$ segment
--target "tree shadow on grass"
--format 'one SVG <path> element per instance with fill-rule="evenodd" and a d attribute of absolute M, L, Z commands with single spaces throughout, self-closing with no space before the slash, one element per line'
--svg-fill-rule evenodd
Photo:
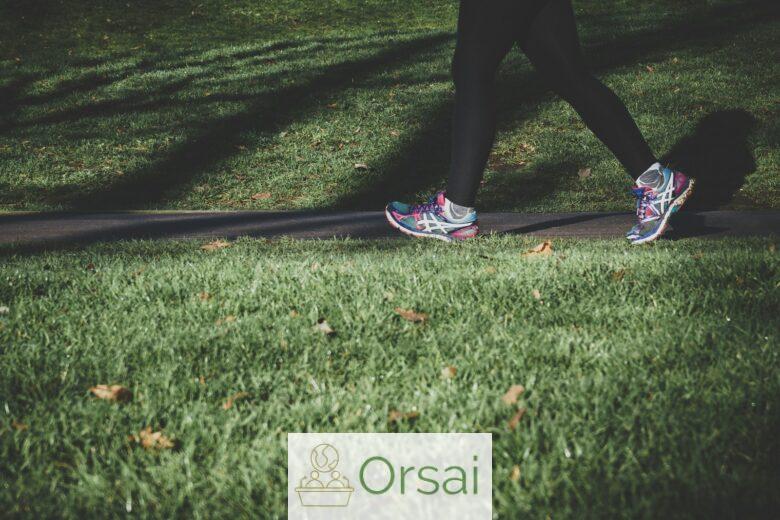
<path fill-rule="evenodd" d="M 205 172 L 224 159 L 236 153 L 236 146 L 244 135 L 251 132 L 268 134 L 276 132 L 293 122 L 296 114 L 318 106 L 321 99 L 351 85 L 358 78 L 362 78 L 393 65 L 414 59 L 417 53 L 452 39 L 452 34 L 434 33 L 399 42 L 393 42 L 383 45 L 380 51 L 366 58 L 352 60 L 333 65 L 321 73 L 301 82 L 256 96 L 246 110 L 203 125 L 198 133 L 185 142 L 173 148 L 165 158 L 137 171 L 124 174 L 125 181 L 116 182 L 104 188 L 85 193 L 69 190 L 50 195 L 48 201 L 64 203 L 75 209 L 130 208 L 146 205 L 163 200 L 169 195 L 169 190 L 176 189 Z"/>
<path fill-rule="evenodd" d="M 89 70 L 75 78 L 62 81 L 57 87 L 43 93 L 20 96 L 13 103 L 18 108 L 45 104 L 77 94 L 82 94 L 148 73 L 161 74 L 195 68 L 203 71 L 189 74 L 176 86 L 165 85 L 150 93 L 146 92 L 125 96 L 120 99 L 107 99 L 74 106 L 22 121 L 13 121 L 0 122 L 0 134 L 41 125 L 76 122 L 87 118 L 104 117 L 130 113 L 152 112 L 176 104 L 170 96 L 183 88 L 187 82 L 216 76 L 220 77 L 249 67 L 280 62 L 286 63 L 310 56 L 316 51 L 326 50 L 349 51 L 366 47 L 366 36 L 332 37 L 325 40 L 310 38 L 273 42 L 241 49 L 198 52 L 177 52 L 156 57 L 144 56 L 125 66 L 113 67 L 109 70 Z M 241 94 L 227 94 L 216 92 L 207 97 L 187 100 L 188 105 L 212 104 L 219 101 L 236 102 L 254 101 L 258 96 L 248 92 Z M 266 85 L 276 78 L 272 75 L 265 75 L 261 78 Z M 390 37 L 391 33 L 382 32 L 371 35 L 373 38 Z M 214 88 L 223 87 L 227 80 L 209 84 Z M 242 77 L 232 81 L 246 84 L 246 78 Z"/>
<path fill-rule="evenodd" d="M 383 165 L 381 175 L 373 177 L 357 190 L 338 199 L 331 207 L 339 209 L 354 209 L 381 208 L 390 200 L 408 200 L 420 195 L 420 191 L 442 182 L 449 166 L 449 146 L 452 102 L 446 99 L 425 114 L 426 125 L 411 139 L 388 155 L 371 162 Z M 768 19 L 777 10 L 773 2 L 758 0 L 745 4 L 721 6 L 708 9 L 693 23 L 690 18 L 660 27 L 627 33 L 610 41 L 586 47 L 586 54 L 593 57 L 592 70 L 597 73 L 632 64 L 655 53 L 669 52 L 694 45 L 711 44 L 713 40 L 727 38 Z M 724 164 L 738 166 L 744 173 L 731 177 L 724 188 L 714 188 L 719 183 L 712 176 L 724 174 L 725 168 L 711 168 L 708 174 L 703 173 L 705 164 L 700 152 L 687 153 L 693 147 L 701 151 L 726 136 L 714 127 L 721 124 L 739 124 L 745 137 L 748 130 L 742 117 L 732 113 L 707 122 L 694 140 L 684 140 L 668 155 L 689 161 L 696 160 L 693 169 L 703 181 L 705 192 L 699 199 L 707 205 L 725 202 L 727 193 L 733 194 L 741 185 L 747 171 L 755 169 L 744 156 L 749 152 L 744 137 L 735 136 L 731 143 L 736 144 L 736 149 L 723 148 L 712 157 L 721 157 Z M 523 111 L 527 117 L 532 117 L 551 94 L 535 73 L 528 71 L 523 73 L 511 72 L 498 80 L 499 128 L 507 123 L 506 115 L 516 113 L 510 105 L 520 103 L 530 108 Z M 565 183 L 567 179 L 556 179 L 531 189 L 529 199 L 529 184 L 524 182 L 502 192 L 500 199 L 504 201 L 525 199 L 532 200 L 549 195 L 547 190 Z M 544 175 L 565 176 L 565 171 L 551 172 L 545 168 Z M 711 187 L 720 193 L 720 198 L 714 196 Z M 539 180 L 536 171 L 530 178 Z"/>
<path fill-rule="evenodd" d="M 320 73 L 282 88 L 260 93 L 220 94 L 201 99 L 174 99 L 174 95 L 195 78 L 190 77 L 159 87 L 150 95 L 97 102 L 64 114 L 45 114 L 41 123 L 66 122 L 78 118 L 137 113 L 187 104 L 201 104 L 215 101 L 234 101 L 248 104 L 241 112 L 213 120 L 182 121 L 182 125 L 191 125 L 187 141 L 171 148 L 164 157 L 147 166 L 125 173 L 121 179 L 99 187 L 71 185 L 54 190 L 38 191 L 37 201 L 79 209 L 116 209 L 154 206 L 179 196 L 185 185 L 211 171 L 222 161 L 234 155 L 245 135 L 255 133 L 270 135 L 297 121 L 304 114 L 318 109 L 320 100 L 352 86 L 375 85 L 374 75 L 388 67 L 419 60 L 419 53 L 451 40 L 452 34 L 427 35 L 403 42 L 384 43 L 377 55 L 333 65 Z M 426 124 L 390 153 L 368 161 L 377 167 L 376 173 L 359 182 L 356 188 L 335 201 L 330 208 L 380 208 L 390 198 L 410 197 L 442 180 L 449 162 L 451 98 L 443 95 L 441 101 L 433 102 L 423 116 Z M 704 10 L 693 27 L 689 20 L 652 29 L 626 33 L 607 42 L 587 47 L 587 54 L 595 57 L 594 71 L 599 72 L 633 64 L 653 53 L 661 53 L 703 44 L 711 46 L 713 42 L 733 35 L 762 20 L 774 9 L 769 1 L 748 2 L 751 8 L 747 12 L 744 3 Z M 499 96 L 504 106 L 522 100 L 524 117 L 532 117 L 551 95 L 538 76 L 528 71 L 513 69 L 499 83 Z M 552 172 L 546 168 L 530 174 L 536 181 L 532 190 L 525 180 L 506 187 L 501 194 L 501 200 L 533 200 L 547 196 L 566 181 L 565 172 Z M 12 190 L 7 184 L 0 192 L 6 201 L 26 196 L 24 187 Z M 253 49 L 239 49 L 226 55 L 254 58 Z M 508 109 L 499 123 L 503 127 L 518 112 Z M 214 59 L 211 53 L 189 56 L 197 66 L 198 59 Z M 540 174 L 551 177 L 550 182 L 541 182 Z M 296 48 L 281 44 L 281 48 L 292 51 Z M 76 82 L 77 89 L 86 86 Z"/>

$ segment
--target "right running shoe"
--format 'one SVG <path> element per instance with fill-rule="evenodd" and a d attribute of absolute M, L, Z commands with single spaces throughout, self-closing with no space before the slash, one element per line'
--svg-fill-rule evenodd
<path fill-rule="evenodd" d="M 478 232 L 478 225 L 476 212 L 471 212 L 462 219 L 448 219 L 445 214 L 450 202 L 446 199 L 445 192 L 441 191 L 430 197 L 426 204 L 410 205 L 398 202 L 392 202 L 387 205 L 385 212 L 386 217 L 390 225 L 407 235 L 420 238 L 432 238 L 444 241 L 463 240 L 477 236 Z"/>
<path fill-rule="evenodd" d="M 631 190 L 637 199 L 637 213 L 638 222 L 625 236 L 633 244 L 641 244 L 651 242 L 661 237 L 668 228 L 670 218 L 682 207 L 693 191 L 694 181 L 683 174 L 667 168 L 659 168 L 655 170 L 649 170 L 637 179 L 637 185 Z"/>

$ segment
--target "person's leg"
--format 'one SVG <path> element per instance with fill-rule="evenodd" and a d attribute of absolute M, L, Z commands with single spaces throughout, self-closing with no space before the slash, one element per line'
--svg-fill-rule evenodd
<path fill-rule="evenodd" d="M 535 18 L 527 33 L 521 36 L 519 43 L 534 66 L 556 92 L 573 106 L 593 133 L 609 148 L 634 179 L 646 172 L 657 160 L 625 106 L 619 98 L 589 72 L 582 57 L 571 0 L 550 0 Z"/>
<path fill-rule="evenodd" d="M 518 6 L 523 0 L 460 0 L 457 41 L 452 70 L 455 87 L 455 106 L 453 119 L 451 161 L 446 193 L 449 200 L 460 206 L 473 207 L 476 194 L 495 137 L 496 115 L 494 82 L 499 64 L 511 48 L 517 36 L 516 23 Z"/>
<path fill-rule="evenodd" d="M 638 223 L 625 235 L 632 243 L 639 244 L 654 241 L 667 230 L 670 217 L 680 209 L 692 192 L 694 182 L 681 173 L 662 167 L 658 162 L 625 106 L 613 92 L 589 73 L 582 59 L 571 0 L 549 0 L 545 6 L 534 19 L 528 32 L 521 35 L 520 44 L 535 67 L 547 80 L 556 92 L 571 104 L 594 133 L 613 153 L 637 182 L 633 192 L 637 199 L 637 211 Z"/>
<path fill-rule="evenodd" d="M 456 88 L 456 98 L 453 122 L 452 151 L 450 172 L 446 190 L 435 194 L 427 203 L 412 205 L 396 201 L 390 202 L 385 209 L 385 216 L 391 226 L 408 235 L 450 241 L 471 238 L 478 234 L 477 216 L 472 206 L 488 155 L 492 147 L 495 130 L 494 80 L 498 66 L 518 37 L 513 23 L 518 19 L 514 14 L 530 0 L 461 0 L 456 49 L 453 61 L 453 76 Z"/>

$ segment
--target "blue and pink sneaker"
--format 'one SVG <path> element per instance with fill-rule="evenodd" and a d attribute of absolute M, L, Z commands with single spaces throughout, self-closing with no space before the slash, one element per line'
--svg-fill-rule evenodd
<path fill-rule="evenodd" d="M 638 223 L 625 235 L 632 244 L 641 244 L 651 242 L 659 238 L 668 229 L 670 217 L 682 207 L 693 191 L 694 181 L 681 173 L 664 167 L 657 167 L 646 172 L 637 179 L 636 186 L 631 190 L 637 199 L 637 211 Z"/>
<path fill-rule="evenodd" d="M 426 204 L 410 205 L 398 202 L 392 202 L 388 204 L 385 210 L 386 217 L 391 226 L 410 236 L 425 238 L 432 238 L 449 242 L 456 240 L 463 240 L 477 236 L 478 232 L 477 213 L 472 211 L 462 219 L 447 218 L 450 202 L 446 199 L 445 192 L 441 191 L 430 197 Z"/>

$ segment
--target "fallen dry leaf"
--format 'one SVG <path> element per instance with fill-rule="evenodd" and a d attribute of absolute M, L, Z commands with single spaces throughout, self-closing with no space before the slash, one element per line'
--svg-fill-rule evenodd
<path fill-rule="evenodd" d="M 270 199 L 272 195 L 271 194 L 270 192 L 259 192 L 261 193 L 256 193 L 251 196 L 252 201 L 253 200 L 263 200 Z"/>
<path fill-rule="evenodd" d="M 523 151 L 527 153 L 533 153 L 536 149 L 534 145 L 527 143 L 520 143 L 519 148 Z"/>
<path fill-rule="evenodd" d="M 651 65 L 647 65 L 646 68 L 647 71 L 651 73 L 654 73 L 655 71 L 654 67 Z"/>
<path fill-rule="evenodd" d="M 504 403 L 508 405 L 512 405 L 516 403 L 519 397 L 525 390 L 524 386 L 517 384 L 512 384 L 509 388 L 505 394 L 501 398 Z"/>
<path fill-rule="evenodd" d="M 519 481 L 520 475 L 520 469 L 519 465 L 514 465 L 510 473 L 509 478 L 511 481 L 515 482 Z"/>
<path fill-rule="evenodd" d="M 389 412 L 388 417 L 388 422 L 392 423 L 395 422 L 399 422 L 404 420 L 412 422 L 419 418 L 420 413 L 416 411 L 408 412 L 404 413 L 394 409 Z"/>
<path fill-rule="evenodd" d="M 592 169 L 590 168 L 583 168 L 578 171 L 578 177 L 582 180 L 589 178 L 592 174 Z"/>
<path fill-rule="evenodd" d="M 541 294 L 539 290 L 537 289 L 533 289 L 532 292 L 532 296 L 537 300 L 541 300 Z"/>
<path fill-rule="evenodd" d="M 628 272 L 626 269 L 621 269 L 614 271 L 611 276 L 614 281 L 621 281 L 625 277 Z"/>
<path fill-rule="evenodd" d="M 457 373 L 457 368 L 453 366 L 445 366 L 441 371 L 441 376 L 445 379 L 450 379 L 455 377 Z"/>
<path fill-rule="evenodd" d="M 95 271 L 95 264 L 91 262 L 85 266 L 85 269 L 88 271 Z"/>
<path fill-rule="evenodd" d="M 205 291 L 203 291 L 198 294 L 200 301 L 207 301 L 211 299 L 211 294 Z"/>
<path fill-rule="evenodd" d="M 315 330 L 329 336 L 333 335 L 337 332 L 333 329 L 324 318 L 320 318 L 317 323 L 314 327 Z"/>
<path fill-rule="evenodd" d="M 120 402 L 125 403 L 131 401 L 133 397 L 132 391 L 127 388 L 120 385 L 98 385 L 88 388 L 90 392 L 100 399 L 116 402 Z"/>
<path fill-rule="evenodd" d="M 175 447 L 175 442 L 169 438 L 163 435 L 161 431 L 153 432 L 151 426 L 148 426 L 137 434 L 139 435 L 131 435 L 129 440 L 139 443 L 146 449 L 150 450 L 154 449 L 158 450 L 165 449 L 170 449 Z"/>
<path fill-rule="evenodd" d="M 223 403 L 222 407 L 225 411 L 231 409 L 236 401 L 249 397 L 250 393 L 243 391 L 234 394 L 228 397 L 226 401 Z"/>
<path fill-rule="evenodd" d="M 220 240 L 216 240 L 201 246 L 201 249 L 205 251 L 214 251 L 220 249 L 226 248 L 231 246 L 231 243 L 226 241 Z"/>
<path fill-rule="evenodd" d="M 507 424 L 510 430 L 514 431 L 522 418 L 526 412 L 526 408 L 519 408 L 515 414 L 510 419 Z"/>
<path fill-rule="evenodd" d="M 396 130 L 392 130 L 389 132 L 391 136 L 396 137 L 400 136 L 400 132 Z"/>
<path fill-rule="evenodd" d="M 552 254 L 552 245 L 550 241 L 544 241 L 533 248 L 522 254 L 522 256 L 526 257 L 537 256 L 548 256 Z"/>
<path fill-rule="evenodd" d="M 221 325 L 225 323 L 231 323 L 235 322 L 237 318 L 233 315 L 229 315 L 222 318 L 221 318 L 216 321 L 216 325 Z"/>
<path fill-rule="evenodd" d="M 289 316 L 293 318 L 299 316 L 299 312 L 297 310 L 293 309 L 291 309 L 289 313 Z"/>
<path fill-rule="evenodd" d="M 410 321 L 414 323 L 422 323 L 428 319 L 428 315 L 425 313 L 419 313 L 413 310 L 404 309 L 400 307 L 397 307 L 393 310 L 404 319 Z"/>
<path fill-rule="evenodd" d="M 332 103 L 327 105 L 327 108 L 334 109 L 338 107 L 338 104 L 336 103 Z"/>
<path fill-rule="evenodd" d="M 355 163 L 354 166 L 355 169 L 360 170 L 368 170 L 369 168 L 369 166 L 367 164 L 363 163 Z"/>
<path fill-rule="evenodd" d="M 11 423 L 12 428 L 18 431 L 24 431 L 28 429 L 28 425 L 24 423 L 20 422 L 19 422 L 14 419 Z"/>

